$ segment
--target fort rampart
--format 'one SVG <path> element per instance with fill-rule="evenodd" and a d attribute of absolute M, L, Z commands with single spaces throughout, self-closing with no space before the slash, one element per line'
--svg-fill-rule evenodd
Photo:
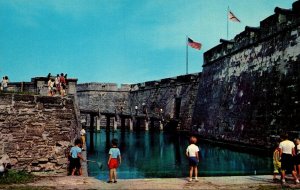
<path fill-rule="evenodd" d="M 91 110 L 95 116 L 98 112 L 106 116 L 106 119 L 116 121 L 115 115 L 121 115 L 132 124 L 135 116 L 146 122 L 147 118 L 158 119 L 166 126 L 173 120 L 176 128 L 182 130 L 187 130 L 200 135 L 205 138 L 232 143 L 236 143 L 260 147 L 270 147 L 273 138 L 286 131 L 294 136 L 299 136 L 300 100 L 300 1 L 296 1 L 291 9 L 275 8 L 274 14 L 260 22 L 260 27 L 246 27 L 244 31 L 237 35 L 231 40 L 220 40 L 220 44 L 204 53 L 204 63 L 202 73 L 191 74 L 142 83 L 118 86 L 112 83 L 89 83 L 77 84 L 77 79 L 68 79 L 68 95 L 77 94 L 79 108 L 87 113 Z M 65 159 L 61 152 L 63 144 L 71 141 L 76 135 L 76 117 L 77 104 L 74 104 L 72 99 L 67 98 L 24 95 L 1 94 L 0 105 L 0 154 L 8 153 L 16 166 L 33 171 L 60 170 L 65 169 Z M 11 91 L 22 92 L 26 91 L 42 95 L 47 95 L 47 78 L 34 78 L 30 83 L 10 83 Z M 101 121 L 109 126 L 111 122 Z M 120 127 L 120 119 L 117 123 Z"/>
<path fill-rule="evenodd" d="M 293 3 L 293 9 L 288 10 L 279 8 L 275 8 L 275 13 L 264 20 L 260 22 L 260 27 L 255 28 L 251 27 L 246 27 L 245 31 L 236 36 L 232 41 L 221 40 L 221 44 L 205 52 L 203 70 L 193 117 L 193 124 L 196 125 L 196 131 L 206 137 L 224 141 L 244 143 L 256 146 L 269 146 L 271 138 L 283 132 L 287 132 L 295 136 L 299 136 L 300 99 L 300 1 Z"/>
<path fill-rule="evenodd" d="M 189 129 L 194 108 L 194 101 L 195 101 L 201 74 L 196 74 L 184 75 L 171 78 L 168 78 L 156 81 L 150 81 L 143 83 L 128 85 L 123 84 L 119 89 L 116 84 L 106 83 L 86 83 L 77 85 L 77 94 L 79 101 L 79 109 L 99 111 L 103 113 L 113 113 L 120 114 L 120 113 L 133 116 L 137 115 L 145 117 L 157 118 L 161 116 L 167 121 L 173 119 L 177 120 L 180 129 Z M 100 122 L 105 124 L 105 121 Z"/>

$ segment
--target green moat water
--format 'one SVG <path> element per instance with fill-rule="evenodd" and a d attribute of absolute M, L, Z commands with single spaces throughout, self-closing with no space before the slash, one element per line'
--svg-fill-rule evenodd
<path fill-rule="evenodd" d="M 107 179 L 108 174 L 107 161 L 111 140 L 116 137 L 119 141 L 119 146 L 122 156 L 122 163 L 118 170 L 118 178 L 122 179 L 137 178 L 150 178 L 173 177 L 184 177 L 188 176 L 188 161 L 185 155 L 185 151 L 188 144 L 188 137 L 185 135 L 171 134 L 163 132 L 124 132 L 118 131 L 115 133 L 106 133 L 103 129 L 100 133 L 94 133 L 94 150 L 92 153 L 89 144 L 89 133 L 87 137 L 88 159 L 103 163 L 103 168 L 100 170 L 96 163 L 90 162 L 88 165 L 89 176 L 93 176 L 99 179 Z M 202 158 L 199 164 L 199 176 L 229 175 L 241 175 L 268 174 L 272 174 L 272 162 L 271 157 L 257 155 L 250 152 L 239 152 L 205 142 L 201 142 L 196 143 L 200 146 Z"/>

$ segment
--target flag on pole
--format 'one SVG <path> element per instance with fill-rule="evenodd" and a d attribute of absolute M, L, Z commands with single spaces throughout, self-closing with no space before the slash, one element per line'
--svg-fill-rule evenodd
<path fill-rule="evenodd" d="M 200 50 L 202 45 L 203 44 L 194 41 L 188 37 L 188 45 L 193 48 Z"/>
<path fill-rule="evenodd" d="M 234 22 L 241 22 L 232 12 L 231 10 L 228 10 L 228 19 Z"/>

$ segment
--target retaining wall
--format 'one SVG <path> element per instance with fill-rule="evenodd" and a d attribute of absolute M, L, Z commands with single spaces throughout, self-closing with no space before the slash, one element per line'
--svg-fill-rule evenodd
<path fill-rule="evenodd" d="M 14 169 L 25 170 L 31 172 L 46 172 L 56 174 L 62 173 L 67 174 L 67 161 L 66 152 L 68 147 L 69 147 L 77 136 L 79 128 L 77 115 L 72 97 L 66 98 L 28 95 L 8 94 L 0 93 L 0 155 L 8 154 Z"/>

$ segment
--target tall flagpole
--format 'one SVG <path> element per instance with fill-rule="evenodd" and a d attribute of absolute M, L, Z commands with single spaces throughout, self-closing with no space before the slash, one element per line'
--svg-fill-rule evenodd
<path fill-rule="evenodd" d="M 186 74 L 188 74 L 188 37 L 186 34 Z"/>
<path fill-rule="evenodd" d="M 228 16 L 229 12 L 229 7 L 228 5 L 227 14 L 226 12 L 227 24 L 227 39 L 228 41 L 229 28 L 229 20 Z"/>

